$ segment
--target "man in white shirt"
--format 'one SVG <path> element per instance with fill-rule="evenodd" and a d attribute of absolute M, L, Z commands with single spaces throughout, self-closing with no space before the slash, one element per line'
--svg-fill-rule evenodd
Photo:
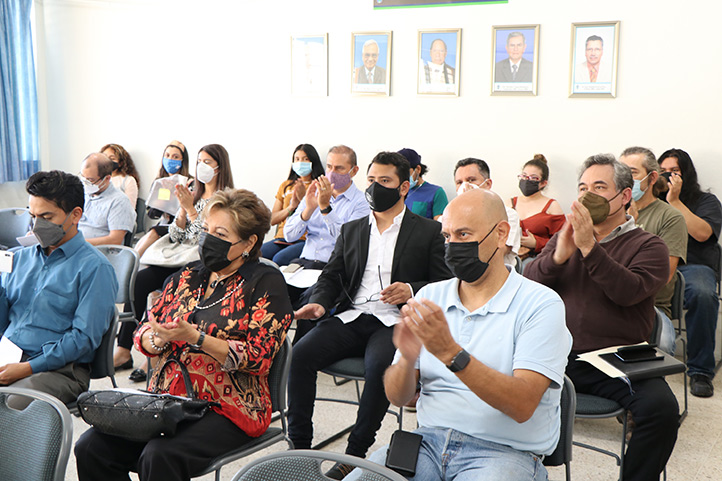
<path fill-rule="evenodd" d="M 335 316 L 322 320 L 295 344 L 289 380 L 289 436 L 297 449 L 310 449 L 313 434 L 312 419 L 316 389 L 316 373 L 337 361 L 350 357 L 363 357 L 365 362 L 365 384 L 355 425 L 350 434 L 346 453 L 363 458 L 373 442 L 389 404 L 383 389 L 382 374 L 392 361 L 395 349 L 392 340 L 393 327 L 399 320 L 399 308 L 419 289 L 428 283 L 449 278 L 451 274 L 445 264 L 439 223 L 413 214 L 405 208 L 404 199 L 409 189 L 409 163 L 398 153 L 380 152 L 368 168 L 366 198 L 372 210 L 371 215 L 343 225 L 331 258 L 321 274 L 308 304 L 295 312 L 296 319 L 321 319 L 334 308 Z M 351 469 L 348 465 L 336 465 L 326 476 L 341 480 Z"/>
<path fill-rule="evenodd" d="M 454 177 L 458 195 L 470 190 L 479 188 L 491 190 L 492 186 L 492 181 L 488 164 L 484 160 L 473 158 L 466 158 L 457 162 L 454 171 Z M 521 233 L 519 216 L 513 208 L 506 207 L 507 216 L 510 227 L 509 235 L 506 242 L 507 248 L 504 254 L 505 264 L 514 266 L 516 262 L 515 258 L 518 254 L 521 243 Z"/>

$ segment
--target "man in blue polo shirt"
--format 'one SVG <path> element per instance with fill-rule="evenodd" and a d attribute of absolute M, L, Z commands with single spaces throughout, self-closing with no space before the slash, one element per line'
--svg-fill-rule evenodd
<path fill-rule="evenodd" d="M 490 191 L 479 189 L 463 193 L 451 202 L 444 213 L 442 233 L 446 239 L 446 263 L 456 278 L 426 285 L 402 309 L 402 322 L 396 325 L 394 339 L 397 350 L 394 362 L 385 373 L 385 389 L 390 402 L 401 407 L 414 396 L 417 382 L 421 383 L 421 394 L 417 403 L 419 428 L 415 432 L 423 436 L 414 480 L 469 479 L 489 480 L 506 479 L 523 480 L 546 479 L 541 457 L 552 453 L 559 439 L 560 419 L 560 399 L 571 336 L 566 327 L 564 305 L 560 297 L 550 289 L 524 278 L 505 266 L 502 254 L 510 228 L 501 199 Z M 386 450 L 382 448 L 371 456 L 371 460 L 383 462 Z"/>
<path fill-rule="evenodd" d="M 118 286 L 113 268 L 106 258 L 85 240 L 77 225 L 83 214 L 84 196 L 82 183 L 76 176 L 58 171 L 36 173 L 27 181 L 26 189 L 29 194 L 29 211 L 34 220 L 33 231 L 40 244 L 15 251 L 11 272 L 3 272 L 0 281 L 0 333 L 23 351 L 21 359 L 17 362 L 0 366 L 0 384 L 33 389 L 48 393 L 67 403 L 76 399 L 79 394 L 88 389 L 90 377 L 89 366 L 114 313 L 114 304 Z M 23 403 L 18 399 L 10 403 L 22 408 Z"/>
<path fill-rule="evenodd" d="M 414 149 L 404 148 L 397 152 L 406 158 L 410 165 L 410 180 L 411 188 L 405 200 L 405 204 L 408 209 L 416 214 L 430 219 L 439 220 L 442 215 L 444 210 L 448 203 L 448 199 L 446 194 L 442 187 L 427 182 L 423 177 L 428 171 L 427 166 L 421 163 L 421 157 Z"/>

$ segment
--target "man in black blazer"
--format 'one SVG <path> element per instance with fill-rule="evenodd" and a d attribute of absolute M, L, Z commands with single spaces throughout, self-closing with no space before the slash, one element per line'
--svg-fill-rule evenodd
<path fill-rule="evenodd" d="M 350 357 L 365 357 L 365 384 L 355 425 L 349 437 L 346 453 L 363 458 L 373 442 L 389 404 L 384 392 L 382 375 L 393 359 L 395 348 L 392 341 L 393 327 L 400 319 L 399 308 L 421 288 L 428 283 L 447 279 L 452 276 L 444 261 L 444 242 L 438 222 L 415 215 L 405 208 L 404 199 L 409 189 L 409 163 L 398 153 L 381 152 L 374 158 L 367 172 L 368 187 L 366 197 L 372 210 L 371 216 L 344 223 L 330 259 L 319 278 L 309 303 L 294 313 L 297 319 L 323 319 L 295 345 L 289 380 L 289 434 L 296 449 L 310 449 L 313 434 L 312 419 L 316 389 L 317 372 L 337 361 Z M 347 465 L 336 465 L 326 475 L 341 480 L 350 470 Z M 332 311 L 333 317 L 323 318 Z"/>
<path fill-rule="evenodd" d="M 532 82 L 533 76 L 533 62 L 523 58 L 523 54 L 526 48 L 525 38 L 522 32 L 518 31 L 514 31 L 509 34 L 507 39 L 506 50 L 509 57 L 496 63 L 495 67 L 494 78 L 494 82 Z"/>

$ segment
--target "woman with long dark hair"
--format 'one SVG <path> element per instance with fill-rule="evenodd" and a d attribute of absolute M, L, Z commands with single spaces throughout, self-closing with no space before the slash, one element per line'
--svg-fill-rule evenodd
<path fill-rule="evenodd" d="M 312 181 L 325 173 L 324 167 L 321 163 L 319 155 L 314 147 L 310 144 L 300 144 L 294 149 L 291 168 L 287 179 L 279 186 L 272 212 L 271 225 L 277 225 L 276 233 L 274 239 L 263 244 L 262 249 L 262 257 L 273 260 L 278 266 L 288 265 L 292 259 L 299 258 L 305 244 L 305 236 L 295 242 L 289 242 L 285 240 L 283 230 L 286 220 L 293 214 L 306 193 L 306 188 Z"/>
<path fill-rule="evenodd" d="M 677 267 L 685 279 L 684 307 L 688 310 L 685 316 L 687 335 L 687 375 L 691 377 L 690 388 L 691 394 L 700 397 L 709 397 L 713 395 L 713 387 L 712 382 L 715 372 L 714 344 L 719 304 L 719 298 L 716 290 L 720 266 L 720 249 L 718 243 L 722 226 L 722 207 L 716 196 L 701 189 L 698 180 L 698 176 L 689 154 L 682 149 L 669 149 L 660 156 L 659 163 L 666 178 L 668 190 L 664 199 L 682 214 L 685 219 L 689 236 L 688 238 L 686 263 Z"/>
<path fill-rule="evenodd" d="M 139 175 L 137 171 L 131 156 L 121 145 L 110 143 L 102 147 L 100 151 L 116 164 L 117 166 L 111 175 L 111 181 L 116 189 L 118 189 L 125 194 L 129 199 L 133 208 L 135 209 L 138 197 L 138 191 L 140 183 Z"/>

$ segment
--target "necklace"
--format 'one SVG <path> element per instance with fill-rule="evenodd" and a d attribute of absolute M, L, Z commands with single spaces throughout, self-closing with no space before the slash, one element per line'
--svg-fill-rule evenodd
<path fill-rule="evenodd" d="M 201 290 L 199 289 L 197 297 L 197 301 L 196 305 L 193 309 L 203 310 L 208 309 L 215 306 L 228 298 L 244 285 L 245 280 L 243 279 L 235 288 L 220 299 L 209 305 L 205 306 L 200 306 L 201 298 Z"/>
<path fill-rule="evenodd" d="M 234 271 L 233 273 L 229 274 L 221 278 L 219 275 L 212 283 L 211 281 L 210 287 L 211 289 L 215 289 L 218 284 L 235 273 Z"/>

